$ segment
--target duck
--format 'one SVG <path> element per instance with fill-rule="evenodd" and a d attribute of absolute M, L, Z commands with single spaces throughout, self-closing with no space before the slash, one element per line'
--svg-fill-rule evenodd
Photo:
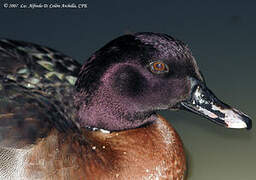
<path fill-rule="evenodd" d="M 181 180 L 186 179 L 186 159 L 182 141 L 177 132 L 165 118 L 159 115 L 160 110 L 186 110 L 192 112 L 226 128 L 247 129 L 252 128 L 252 121 L 249 116 L 219 100 L 212 91 L 208 89 L 204 78 L 191 51 L 185 43 L 169 35 L 163 33 L 143 32 L 136 33 L 123 35 L 109 42 L 90 56 L 88 60 L 82 65 L 71 57 L 48 47 L 22 41 L 7 39 L 0 39 L 0 179 L 22 179 L 26 180 L 37 179 L 53 180 L 71 179 L 78 180 L 86 179 L 90 180 L 105 179 L 166 179 Z"/>

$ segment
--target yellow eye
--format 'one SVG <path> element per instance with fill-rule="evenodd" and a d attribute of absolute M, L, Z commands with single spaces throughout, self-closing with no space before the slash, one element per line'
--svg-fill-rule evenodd
<path fill-rule="evenodd" d="M 164 63 L 160 61 L 153 61 L 155 62 L 151 62 L 150 65 L 150 69 L 153 73 L 157 73 L 157 74 L 169 72 L 169 67 Z"/>

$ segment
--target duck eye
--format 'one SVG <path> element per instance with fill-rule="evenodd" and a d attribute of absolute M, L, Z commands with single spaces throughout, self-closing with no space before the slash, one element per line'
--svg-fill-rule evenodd
<path fill-rule="evenodd" d="M 156 62 L 151 62 L 150 64 L 150 68 L 151 72 L 158 74 L 163 73 L 169 72 L 169 67 L 164 63 L 160 61 L 154 61 Z"/>

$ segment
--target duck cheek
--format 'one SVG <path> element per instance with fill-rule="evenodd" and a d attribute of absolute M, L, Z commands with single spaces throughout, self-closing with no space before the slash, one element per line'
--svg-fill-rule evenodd
<path fill-rule="evenodd" d="M 124 97 L 131 98 L 135 98 L 142 95 L 145 90 L 147 87 L 147 83 L 145 78 L 137 71 L 131 68 L 127 68 L 126 70 L 119 73 L 117 75 L 112 85 L 113 90 L 118 94 Z"/>
<path fill-rule="evenodd" d="M 182 79 L 178 79 L 172 80 L 172 81 L 168 83 L 168 97 L 165 97 L 169 99 L 168 104 L 168 106 L 171 107 L 175 105 L 179 102 L 185 99 L 189 96 L 190 90 L 190 84 L 187 80 L 186 78 Z"/>
<path fill-rule="evenodd" d="M 172 106 L 185 99 L 186 99 L 189 94 L 190 88 L 190 83 L 187 83 L 186 79 L 172 79 L 168 81 L 164 80 L 160 80 L 152 82 L 151 81 L 151 86 L 148 87 L 143 94 L 144 95 L 137 98 L 139 99 L 143 98 L 144 99 L 139 102 L 143 102 L 143 106 L 148 105 L 152 106 L 157 109 L 167 109 Z"/>

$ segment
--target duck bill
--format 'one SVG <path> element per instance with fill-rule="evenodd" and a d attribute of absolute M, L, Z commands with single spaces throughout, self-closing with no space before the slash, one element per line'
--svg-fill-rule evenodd
<path fill-rule="evenodd" d="M 238 110 L 226 104 L 221 101 L 206 87 L 205 83 L 198 80 L 194 78 L 190 78 L 191 84 L 191 92 L 190 96 L 187 100 L 183 101 L 179 104 L 181 109 L 190 111 L 199 115 L 205 117 L 210 120 L 217 124 L 218 124 L 227 128 L 231 128 L 242 129 L 242 128 L 251 129 L 252 125 L 251 119 L 245 114 Z"/>

